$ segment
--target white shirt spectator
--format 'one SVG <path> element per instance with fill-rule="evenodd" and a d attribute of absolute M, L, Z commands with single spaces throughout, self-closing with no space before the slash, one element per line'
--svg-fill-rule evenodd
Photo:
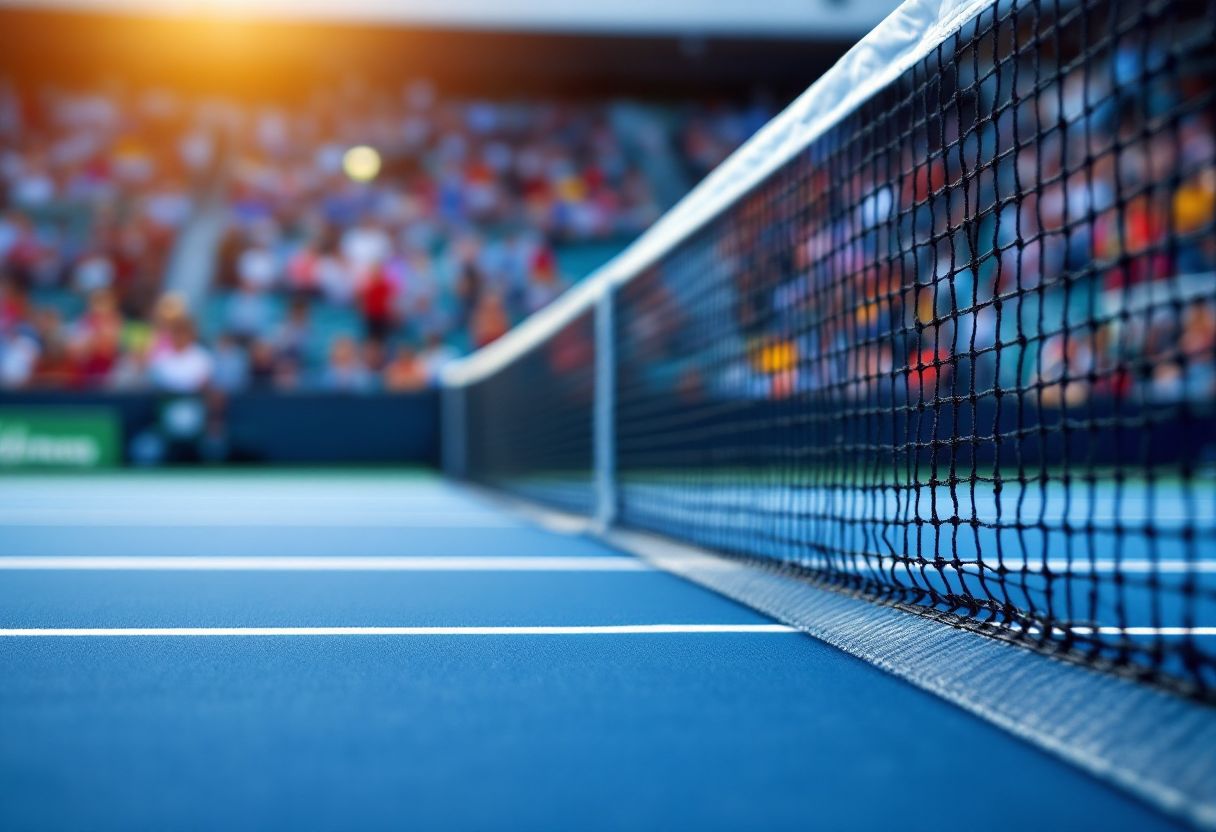
<path fill-rule="evenodd" d="M 343 235 L 341 241 L 341 253 L 358 276 L 365 273 L 378 264 L 388 259 L 392 253 L 392 241 L 382 229 L 372 225 L 365 225 L 348 229 Z"/>
<path fill-rule="evenodd" d="M 112 262 L 107 256 L 94 254 L 86 257 L 79 262 L 73 271 L 73 283 L 77 290 L 86 294 L 112 286 L 115 270 Z"/>
<path fill-rule="evenodd" d="M 20 333 L 11 333 L 8 337 L 0 341 L 0 387 L 15 388 L 24 386 L 31 377 L 40 353 L 38 343 L 32 338 Z"/>
<path fill-rule="evenodd" d="M 262 247 L 246 249 L 238 258 L 237 267 L 238 276 L 242 282 L 257 289 L 270 289 L 277 283 L 279 275 L 278 262 L 274 254 L 270 249 Z"/>
<path fill-rule="evenodd" d="M 52 201 L 55 195 L 55 184 L 51 177 L 39 171 L 31 171 L 20 176 L 13 185 L 9 195 L 13 203 L 24 206 L 33 207 L 44 205 Z"/>
<path fill-rule="evenodd" d="M 353 276 L 350 271 L 338 257 L 322 256 L 317 261 L 315 268 L 315 275 L 317 284 L 330 302 L 341 305 L 349 304 L 354 296 L 355 288 Z"/>
<path fill-rule="evenodd" d="M 150 374 L 153 385 L 158 389 L 174 393 L 192 393 L 201 391 L 208 383 L 213 371 L 213 361 L 208 351 L 195 342 L 182 349 L 167 348 L 157 353 L 153 359 L 150 368 Z"/>

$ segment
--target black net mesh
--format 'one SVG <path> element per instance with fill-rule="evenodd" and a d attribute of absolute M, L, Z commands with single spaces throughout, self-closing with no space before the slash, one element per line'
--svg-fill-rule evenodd
<path fill-rule="evenodd" d="M 1216 3 L 1024 0 L 990 6 L 716 217 L 613 293 L 617 522 L 763 563 L 1068 658 L 1141 678 L 1203 700 L 1216 696 Z M 564 508 L 592 513 L 593 319 L 589 309 L 552 339 L 466 391 L 470 477 Z"/>
<path fill-rule="evenodd" d="M 588 311 L 497 373 L 463 390 L 465 431 L 464 473 L 469 479 L 568 511 L 591 513 L 594 507 L 592 435 L 592 413 L 594 390 L 594 314 Z"/>
<path fill-rule="evenodd" d="M 789 564 L 815 578 L 942 615 L 955 623 L 1135 674 L 1204 698 L 1216 691 L 1216 631 L 1216 571 L 1216 150 L 1214 104 L 1216 4 L 1103 2 L 1001 4 L 983 13 L 645 273 L 623 286 L 616 297 L 616 435 L 620 522 L 727 552 Z"/>

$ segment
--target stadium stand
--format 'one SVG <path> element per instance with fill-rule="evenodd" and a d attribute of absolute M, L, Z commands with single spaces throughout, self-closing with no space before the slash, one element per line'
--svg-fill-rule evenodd
<path fill-rule="evenodd" d="M 0 259 L 4 297 L 0 323 L 0 382 L 4 387 L 199 390 L 287 389 L 408 391 L 434 385 L 444 362 L 495 339 L 638 235 L 676 198 L 765 121 L 771 108 L 691 101 L 664 107 L 550 98 L 492 100 L 440 95 L 428 81 L 414 81 L 393 92 L 348 84 L 298 103 L 257 105 L 165 91 L 19 89 L 9 84 L 0 97 L 0 128 L 4 157 Z M 171 290 L 174 245 L 184 227 L 198 221 L 203 195 L 218 188 L 225 216 L 210 293 L 193 308 Z M 371 182 L 354 182 L 342 168 L 345 151 L 361 144 L 380 149 L 385 169 Z"/>

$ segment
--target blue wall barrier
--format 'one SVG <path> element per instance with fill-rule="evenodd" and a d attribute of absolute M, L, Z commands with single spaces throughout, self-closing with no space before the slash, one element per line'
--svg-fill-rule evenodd
<path fill-rule="evenodd" d="M 170 398 L 148 393 L 106 393 L 55 391 L 0 391 L 0 407 L 18 407 L 67 412 L 83 410 L 112 412 L 120 425 L 124 461 L 139 463 L 185 463 L 201 461 L 244 463 L 298 464 L 439 464 L 439 395 L 434 391 L 388 395 L 355 395 L 300 393 L 245 393 L 224 398 L 192 399 Z"/>

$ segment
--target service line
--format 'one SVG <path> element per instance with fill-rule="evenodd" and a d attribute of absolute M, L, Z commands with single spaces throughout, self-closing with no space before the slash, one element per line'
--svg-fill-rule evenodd
<path fill-rule="evenodd" d="M 653 624 L 649 625 L 480 627 L 288 627 L 188 628 L 53 628 L 1 629 L 0 637 L 129 637 L 300 636 L 500 636 L 529 635 L 644 635 L 654 634 L 789 633 L 800 632 L 795 628 L 778 624 Z"/>
<path fill-rule="evenodd" d="M 372 571 L 461 572 L 465 571 L 618 572 L 655 571 L 648 563 L 638 558 L 617 556 L 585 557 L 556 556 L 552 557 L 420 556 L 416 557 L 388 556 L 377 557 L 237 556 L 118 556 L 13 556 L 0 558 L 0 570 L 127 571 Z"/>

